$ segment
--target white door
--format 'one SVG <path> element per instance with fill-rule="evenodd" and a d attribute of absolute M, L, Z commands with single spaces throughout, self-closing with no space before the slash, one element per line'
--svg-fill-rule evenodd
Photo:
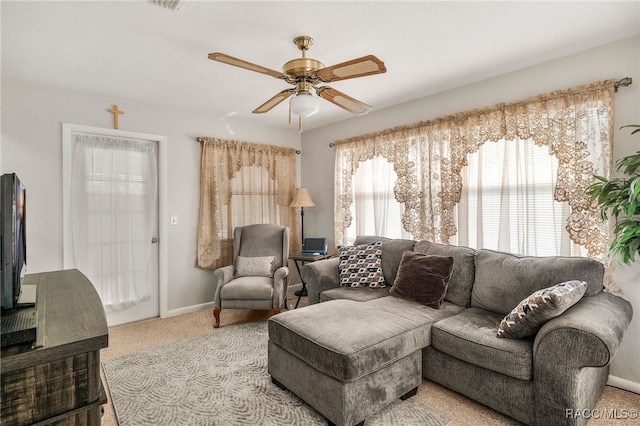
<path fill-rule="evenodd" d="M 109 326 L 155 317 L 159 315 L 158 242 L 158 141 L 76 133 L 71 136 L 70 189 L 70 224 L 73 265 L 87 276 L 94 285 L 103 302 Z"/>

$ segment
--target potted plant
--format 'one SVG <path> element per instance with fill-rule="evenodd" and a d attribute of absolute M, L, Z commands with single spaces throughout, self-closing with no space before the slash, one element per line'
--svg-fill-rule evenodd
<path fill-rule="evenodd" d="M 597 202 L 600 208 L 602 217 L 605 221 L 610 217 L 616 220 L 613 230 L 614 238 L 610 245 L 609 250 L 612 257 L 620 260 L 625 264 L 630 264 L 640 252 L 640 150 L 634 154 L 620 159 L 616 162 L 614 169 L 622 174 L 622 177 L 611 179 L 595 175 L 597 181 L 588 187 L 586 191 L 593 201 Z M 631 134 L 640 133 L 640 124 L 622 126 L 621 128 L 634 128 Z"/>

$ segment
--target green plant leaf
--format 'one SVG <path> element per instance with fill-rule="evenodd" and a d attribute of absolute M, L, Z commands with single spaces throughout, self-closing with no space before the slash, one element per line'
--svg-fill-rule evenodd
<path fill-rule="evenodd" d="M 594 182 L 587 187 L 586 192 L 592 202 L 596 202 L 599 207 L 601 217 L 606 221 L 610 217 L 616 220 L 613 230 L 614 237 L 609 246 L 609 255 L 626 264 L 630 263 L 640 256 L 640 150 L 634 154 L 621 158 L 614 164 L 614 170 L 626 176 L 622 178 L 608 179 L 602 176 L 594 175 Z M 632 135 L 640 132 L 640 124 L 630 124 L 619 128 L 633 128 Z"/>
<path fill-rule="evenodd" d="M 637 199 L 640 194 L 640 176 L 632 180 L 630 184 L 631 196 L 629 196 L 633 199 Z"/>
<path fill-rule="evenodd" d="M 636 130 L 632 131 L 631 134 L 632 135 L 638 132 L 640 132 L 640 125 L 635 124 L 632 124 L 628 125 L 624 125 L 620 127 L 620 129 L 627 128 L 636 128 Z"/>

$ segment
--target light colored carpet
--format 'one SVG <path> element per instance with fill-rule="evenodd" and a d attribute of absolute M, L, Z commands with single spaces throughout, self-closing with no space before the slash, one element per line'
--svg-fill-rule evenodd
<path fill-rule="evenodd" d="M 104 361 L 103 365 L 117 417 L 121 426 L 144 425 L 326 425 L 325 418 L 289 391 L 282 390 L 273 384 L 267 371 L 267 350 L 268 334 L 266 321 L 224 327 L 208 334 L 174 342 Z M 374 426 L 401 425 L 443 426 L 450 423 L 450 419 L 410 400 L 397 401 L 367 420 L 367 425 Z"/>
<path fill-rule="evenodd" d="M 101 360 L 108 360 L 129 353 L 139 351 L 173 341 L 185 339 L 218 331 L 213 329 L 213 319 L 212 310 L 208 309 L 162 319 L 158 318 L 109 328 L 109 347 L 101 350 Z M 519 423 L 466 397 L 432 382 L 425 380 L 414 397 L 410 399 L 413 403 L 422 404 L 452 419 L 451 426 L 499 426 L 518 425 Z M 613 387 L 606 386 L 595 407 L 599 410 L 637 410 L 640 405 L 640 395 Z M 268 312 L 237 310 L 222 311 L 221 320 L 222 329 L 230 325 L 267 320 L 269 316 Z M 590 420 L 589 426 L 612 426 L 616 425 L 627 426 L 638 425 L 638 419 L 608 419 L 600 418 Z M 117 426 L 117 422 L 113 409 L 111 398 L 109 396 L 101 426 Z M 289 290 L 288 306 L 294 306 L 296 298 L 292 296 L 295 286 Z M 306 298 L 301 298 L 300 307 L 306 306 Z"/>

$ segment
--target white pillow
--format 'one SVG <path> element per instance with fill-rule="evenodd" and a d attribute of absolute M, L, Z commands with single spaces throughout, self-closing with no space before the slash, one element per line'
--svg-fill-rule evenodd
<path fill-rule="evenodd" d="M 235 271 L 235 277 L 252 276 L 256 276 L 273 277 L 274 271 L 273 272 L 274 266 L 275 256 L 255 257 L 245 257 L 239 256 L 236 258 Z"/>

